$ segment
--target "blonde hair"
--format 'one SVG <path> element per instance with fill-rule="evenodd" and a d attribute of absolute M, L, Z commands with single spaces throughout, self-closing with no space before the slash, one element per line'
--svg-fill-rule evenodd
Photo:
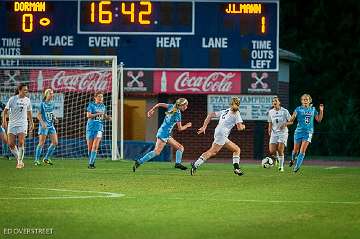
<path fill-rule="evenodd" d="M 239 111 L 240 102 L 240 98 L 238 97 L 234 97 L 231 99 L 230 106 L 233 107 L 233 105 L 239 106 L 238 107 L 237 111 L 238 109 Z"/>
<path fill-rule="evenodd" d="M 44 93 L 43 101 L 47 100 L 46 99 L 50 94 L 53 90 L 49 88 L 45 90 Z"/>
<path fill-rule="evenodd" d="M 306 97 L 307 98 L 309 99 L 309 106 L 312 107 L 312 97 L 308 94 L 303 94 L 300 99 L 301 100 Z"/>
<path fill-rule="evenodd" d="M 172 110 L 166 112 L 166 115 L 171 115 L 177 112 L 180 106 L 187 104 L 188 104 L 188 100 L 185 98 L 180 98 L 176 100 L 175 103 L 174 108 L 173 106 Z"/>

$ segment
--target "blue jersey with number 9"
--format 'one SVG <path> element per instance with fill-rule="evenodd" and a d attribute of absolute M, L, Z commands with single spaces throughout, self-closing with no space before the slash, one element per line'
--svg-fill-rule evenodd
<path fill-rule="evenodd" d="M 92 113 L 90 114 L 103 113 L 103 115 L 96 116 L 95 118 L 89 118 L 87 122 L 87 127 L 86 127 L 88 131 L 103 131 L 104 125 L 104 116 L 106 109 L 105 105 L 102 103 L 96 104 L 98 103 L 92 102 L 91 102 L 88 104 L 87 111 L 88 112 Z"/>
<path fill-rule="evenodd" d="M 295 109 L 296 117 L 298 122 L 297 127 L 295 131 L 295 133 L 301 133 L 305 132 L 309 133 L 313 133 L 314 129 L 314 119 L 317 114 L 318 116 L 318 111 L 314 108 L 316 107 L 308 107 L 300 106 Z"/>

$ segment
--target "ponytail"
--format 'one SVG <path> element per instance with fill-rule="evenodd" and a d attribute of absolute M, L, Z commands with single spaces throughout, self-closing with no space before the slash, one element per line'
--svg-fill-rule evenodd
<path fill-rule="evenodd" d="M 177 112 L 180 106 L 187 104 L 188 104 L 188 100 L 185 98 L 181 98 L 177 99 L 174 106 L 171 110 L 166 112 L 165 114 L 167 115 L 171 115 Z"/>

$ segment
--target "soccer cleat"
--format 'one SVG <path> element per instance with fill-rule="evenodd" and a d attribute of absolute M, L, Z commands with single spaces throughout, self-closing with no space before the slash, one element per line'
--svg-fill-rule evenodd
<path fill-rule="evenodd" d="M 283 167 L 279 167 L 279 171 L 282 172 L 284 172 L 284 168 Z"/>
<path fill-rule="evenodd" d="M 300 167 L 294 167 L 294 168 L 293 172 L 296 173 L 299 171 Z"/>
<path fill-rule="evenodd" d="M 37 166 L 41 165 L 41 162 L 39 160 L 35 160 L 34 163 L 35 166 Z"/>
<path fill-rule="evenodd" d="M 197 168 L 196 169 L 195 164 L 193 161 L 191 164 L 191 168 L 190 173 L 193 177 L 195 175 Z"/>
<path fill-rule="evenodd" d="M 291 159 L 289 162 L 289 167 L 292 167 L 294 163 L 294 160 Z"/>
<path fill-rule="evenodd" d="M 53 165 L 52 161 L 49 159 L 43 159 L 43 163 L 47 165 Z"/>
<path fill-rule="evenodd" d="M 16 168 L 17 169 L 21 169 L 22 167 L 21 163 L 17 163 Z"/>
<path fill-rule="evenodd" d="M 88 167 L 88 169 L 95 169 L 96 168 L 94 164 L 89 164 Z"/>
<path fill-rule="evenodd" d="M 141 164 L 137 161 L 135 161 L 135 165 L 134 163 L 132 170 L 133 168 L 133 172 L 137 171 L 136 170 L 140 165 Z"/>
<path fill-rule="evenodd" d="M 183 165 L 180 163 L 176 163 L 174 167 L 182 170 L 187 170 L 187 167 Z"/>
<path fill-rule="evenodd" d="M 235 169 L 233 170 L 234 174 L 239 175 L 237 176 L 241 176 L 245 174 L 241 171 L 240 167 L 239 169 Z"/>

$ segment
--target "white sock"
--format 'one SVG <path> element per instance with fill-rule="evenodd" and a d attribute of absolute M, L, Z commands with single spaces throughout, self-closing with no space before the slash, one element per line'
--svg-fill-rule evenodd
<path fill-rule="evenodd" d="M 237 163 L 238 165 L 240 162 L 240 156 L 233 156 L 232 160 L 233 158 L 233 164 Z"/>
<path fill-rule="evenodd" d="M 23 147 L 19 147 L 19 159 L 22 163 L 24 156 L 24 145 Z"/>
<path fill-rule="evenodd" d="M 195 165 L 196 169 L 197 168 L 206 161 L 200 156 L 197 161 L 196 161 L 194 165 Z"/>
<path fill-rule="evenodd" d="M 278 156 L 279 163 L 281 168 L 285 167 L 284 166 L 284 155 L 280 156 Z"/>
<path fill-rule="evenodd" d="M 19 159 L 19 152 L 16 146 L 14 147 L 16 148 L 12 149 L 10 147 L 10 150 L 15 157 L 18 162 L 20 162 Z"/>

